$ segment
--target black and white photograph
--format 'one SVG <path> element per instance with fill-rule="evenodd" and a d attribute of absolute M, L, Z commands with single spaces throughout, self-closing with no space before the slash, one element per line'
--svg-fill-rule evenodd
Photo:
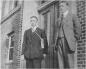
<path fill-rule="evenodd" d="M 86 69 L 86 0 L 0 0 L 0 69 Z"/>

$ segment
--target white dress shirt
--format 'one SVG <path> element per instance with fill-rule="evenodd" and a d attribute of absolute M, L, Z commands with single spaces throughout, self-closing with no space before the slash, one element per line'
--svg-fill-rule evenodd
<path fill-rule="evenodd" d="M 67 9 L 67 11 L 63 13 L 63 16 L 66 17 L 69 11 Z"/>
<path fill-rule="evenodd" d="M 36 25 L 33 29 L 32 27 L 32 32 L 34 32 L 36 30 L 37 26 Z"/>

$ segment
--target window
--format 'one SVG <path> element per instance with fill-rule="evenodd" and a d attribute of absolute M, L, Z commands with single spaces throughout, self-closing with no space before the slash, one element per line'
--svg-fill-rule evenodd
<path fill-rule="evenodd" d="M 5 0 L 3 2 L 3 9 L 2 7 L 3 11 L 2 10 L 3 15 L 1 16 L 6 16 L 8 14 L 9 10 L 9 5 L 10 7 L 9 1 L 5 1 Z"/>
<path fill-rule="evenodd" d="M 14 33 L 10 33 L 12 34 L 9 34 L 8 39 L 8 57 L 7 60 L 8 58 L 8 62 L 12 62 L 13 61 L 13 57 L 14 45 Z"/>
<path fill-rule="evenodd" d="M 13 55 L 14 43 L 13 37 L 15 36 L 11 35 L 9 38 L 9 43 L 10 41 L 9 48 L 9 60 L 13 60 Z"/>
<path fill-rule="evenodd" d="M 2 13 L 2 17 L 6 16 L 9 12 L 18 6 L 18 0 L 8 0 L 10 1 L 7 0 L 3 0 L 2 10 L 3 12 Z"/>
<path fill-rule="evenodd" d="M 18 5 L 18 1 L 16 1 L 18 0 L 14 1 L 14 7 L 16 8 Z"/>

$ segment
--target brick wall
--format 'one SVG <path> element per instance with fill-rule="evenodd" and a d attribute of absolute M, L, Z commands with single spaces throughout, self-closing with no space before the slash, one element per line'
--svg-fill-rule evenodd
<path fill-rule="evenodd" d="M 20 67 L 20 61 L 21 47 L 21 42 L 22 28 L 22 2 L 24 1 L 20 0 L 22 1 L 18 1 L 18 5 L 19 4 L 16 8 L 13 9 L 13 7 L 9 13 L 7 13 L 7 15 L 2 17 L 1 24 L 0 23 L 1 27 L 1 60 L 2 64 L 1 62 L 1 68 L 4 69 L 16 69 Z M 13 41 L 14 39 L 14 43 L 13 58 L 13 62 L 10 62 L 8 57 L 9 55 L 9 51 L 8 53 L 9 47 L 8 49 L 9 45 L 9 41 L 5 41 L 10 38 L 7 37 L 9 37 L 8 34 L 12 32 L 13 31 L 14 31 L 13 34 L 14 34 Z M 5 4 L 3 5 L 7 7 L 5 8 L 9 8 L 10 7 Z M 6 1 L 6 3 L 9 3 L 11 1 Z M 5 11 L 6 12 L 9 10 L 7 9 Z M 3 9 L 2 12 L 4 12 L 4 11 Z"/>
<path fill-rule="evenodd" d="M 16 69 L 20 67 L 20 61 L 21 47 L 21 42 L 22 28 L 22 20 L 21 7 L 18 12 L 17 10 L 17 13 L 14 15 L 16 15 L 13 21 L 13 29 L 15 33 L 14 36 L 15 40 L 14 38 L 15 42 L 14 45 L 15 43 L 14 47 L 15 45 L 14 49 L 13 60 L 13 69 Z"/>
<path fill-rule="evenodd" d="M 82 34 L 80 40 L 78 40 L 77 53 L 77 65 L 78 69 L 85 69 L 86 65 L 86 56 L 85 58 L 86 54 L 86 50 L 85 52 L 86 48 L 86 35 L 85 37 L 86 33 L 85 30 L 86 32 L 86 0 L 80 0 L 82 1 L 77 1 L 77 12 L 81 25 Z"/>

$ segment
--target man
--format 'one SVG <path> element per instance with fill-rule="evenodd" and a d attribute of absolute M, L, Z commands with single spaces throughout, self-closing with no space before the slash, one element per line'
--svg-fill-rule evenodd
<path fill-rule="evenodd" d="M 76 45 L 77 41 L 80 37 L 81 33 L 81 27 L 79 22 L 76 16 L 72 14 L 69 10 L 69 5 L 67 1 L 61 1 L 60 6 L 60 16 L 58 22 L 58 33 L 57 42 L 56 42 L 58 53 L 60 66 L 60 68 L 62 63 L 62 68 L 69 68 L 67 69 L 71 68 L 74 68 L 74 56 L 76 49 Z"/>
<path fill-rule="evenodd" d="M 41 68 L 41 63 L 43 56 L 43 54 L 46 54 L 47 52 L 48 45 L 46 36 L 44 32 L 44 31 L 37 27 L 38 18 L 35 16 L 31 16 L 33 17 L 30 17 L 31 26 L 33 26 L 31 28 L 25 31 L 24 36 L 22 50 L 22 56 L 24 53 L 24 57 L 26 61 L 26 68 Z M 41 39 L 45 40 L 44 41 L 44 47 L 41 47 Z"/>

